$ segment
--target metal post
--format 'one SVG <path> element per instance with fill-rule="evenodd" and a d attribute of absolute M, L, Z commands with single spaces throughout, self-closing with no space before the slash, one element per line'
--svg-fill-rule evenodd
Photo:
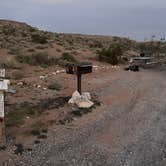
<path fill-rule="evenodd" d="M 81 88 L 81 76 L 82 76 L 79 72 L 77 75 L 77 89 L 80 94 L 82 93 Z"/>

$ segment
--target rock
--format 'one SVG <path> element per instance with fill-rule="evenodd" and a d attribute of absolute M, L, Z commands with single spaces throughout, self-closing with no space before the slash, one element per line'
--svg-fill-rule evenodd
<path fill-rule="evenodd" d="M 56 74 L 59 74 L 61 72 L 58 70 L 57 69 Z"/>
<path fill-rule="evenodd" d="M 72 98 L 67 102 L 70 104 L 74 104 L 74 100 Z"/>
<path fill-rule="evenodd" d="M 95 104 L 89 100 L 91 100 L 91 98 L 90 93 L 86 92 L 81 95 L 80 94 L 78 91 L 75 91 L 72 96 L 72 98 L 67 102 L 70 104 L 75 104 L 79 107 L 77 108 L 90 108 Z"/>
<path fill-rule="evenodd" d="M 41 85 L 37 85 L 37 88 L 41 88 Z"/>
<path fill-rule="evenodd" d="M 9 93 L 16 94 L 16 90 L 14 89 L 9 89 L 5 92 Z"/>
<path fill-rule="evenodd" d="M 65 73 L 67 71 L 63 70 L 58 70 L 57 69 L 56 74 Z"/>
<path fill-rule="evenodd" d="M 98 68 L 100 66 L 94 65 L 93 64 L 93 68 Z"/>
<path fill-rule="evenodd" d="M 18 86 L 23 86 L 25 84 L 22 82 L 17 83 Z"/>
<path fill-rule="evenodd" d="M 43 79 L 47 78 L 47 74 L 46 76 L 41 76 L 38 78 Z"/>
<path fill-rule="evenodd" d="M 91 96 L 89 92 L 84 92 L 83 94 L 82 92 L 82 97 L 86 99 L 91 100 Z"/>
<path fill-rule="evenodd" d="M 87 101 L 81 101 L 78 103 L 77 104 L 79 108 L 90 108 L 95 104 L 89 100 L 85 100 Z"/>
<path fill-rule="evenodd" d="M 81 96 L 79 92 L 77 91 L 76 91 L 72 94 L 72 98 L 74 102 L 75 101 L 81 98 Z"/>

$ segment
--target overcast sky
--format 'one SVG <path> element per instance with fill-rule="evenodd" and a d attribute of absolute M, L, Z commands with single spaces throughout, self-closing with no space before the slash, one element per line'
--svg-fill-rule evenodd
<path fill-rule="evenodd" d="M 166 0 L 0 0 L 0 19 L 10 19 L 19 21 L 26 22 L 41 29 L 57 32 L 79 33 L 90 34 L 115 35 L 120 36 L 124 36 L 140 40 L 144 40 L 145 37 L 149 39 L 152 35 L 156 35 L 160 38 L 166 36 Z"/>

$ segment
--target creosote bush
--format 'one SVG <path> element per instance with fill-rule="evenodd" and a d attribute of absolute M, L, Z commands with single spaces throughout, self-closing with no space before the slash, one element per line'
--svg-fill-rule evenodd
<path fill-rule="evenodd" d="M 113 65 L 117 65 L 120 61 L 122 53 L 122 50 L 120 46 L 116 44 L 117 45 L 112 45 L 107 49 L 105 49 L 105 48 L 100 51 L 97 52 L 98 56 L 98 60 L 101 61 L 107 62 Z"/>
<path fill-rule="evenodd" d="M 44 44 L 48 43 L 47 39 L 48 41 L 48 37 L 44 35 L 40 34 L 33 34 L 31 35 L 32 41 L 32 42 L 37 43 Z"/>
<path fill-rule="evenodd" d="M 6 26 L 3 26 L 2 33 L 3 31 L 3 34 L 7 35 L 5 36 L 14 35 L 16 31 L 17 30 L 13 27 L 8 25 L 4 25 Z"/>
<path fill-rule="evenodd" d="M 52 82 L 54 83 L 50 83 L 48 86 L 48 89 L 53 90 L 60 91 L 62 87 L 61 86 L 61 85 L 56 82 Z"/>
<path fill-rule="evenodd" d="M 47 53 L 34 53 L 34 54 L 27 56 L 18 55 L 16 56 L 16 60 L 20 62 L 21 63 L 26 63 L 30 65 L 39 66 L 46 67 L 52 65 L 57 64 L 57 59 L 52 57 L 49 57 Z"/>
<path fill-rule="evenodd" d="M 68 62 L 77 62 L 77 61 L 74 56 L 67 52 L 63 53 L 61 58 L 59 58 Z"/>
<path fill-rule="evenodd" d="M 50 57 L 46 52 L 40 52 L 38 53 L 34 53 L 31 55 L 19 55 L 15 56 L 15 58 L 18 62 L 22 63 L 26 63 L 30 65 L 36 66 L 49 67 L 47 66 L 57 65 L 64 66 L 67 65 L 65 64 L 69 62 L 73 63 L 76 63 L 77 61 L 71 54 L 67 53 L 63 53 L 61 57 L 59 58 L 54 57 Z"/>
<path fill-rule="evenodd" d="M 32 116 L 30 117 L 39 116 L 41 114 L 41 110 L 37 109 L 27 105 L 24 106 L 24 107 L 17 109 L 14 110 L 9 112 L 6 116 L 6 125 L 7 127 L 11 127 L 15 126 L 17 127 L 23 124 L 24 124 L 25 118 L 27 116 Z"/>

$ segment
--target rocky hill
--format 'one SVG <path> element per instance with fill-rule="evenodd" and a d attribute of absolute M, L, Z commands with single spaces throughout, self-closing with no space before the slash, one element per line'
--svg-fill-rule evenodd
<path fill-rule="evenodd" d="M 38 45 L 42 44 L 46 47 L 53 48 L 52 44 L 56 44 L 64 47 L 64 49 L 69 50 L 83 48 L 92 49 L 96 49 L 104 47 L 108 47 L 113 43 L 115 43 L 120 44 L 129 49 L 133 48 L 136 43 L 136 42 L 130 40 L 126 38 L 115 37 L 103 36 L 82 35 L 68 34 L 61 34 L 42 31 L 41 31 L 36 28 L 30 26 L 25 23 L 21 23 L 12 21 L 4 20 L 0 20 L 0 48 L 5 48 L 10 50 L 15 49 L 25 50 L 27 48 L 31 48 L 31 49 Z"/>

